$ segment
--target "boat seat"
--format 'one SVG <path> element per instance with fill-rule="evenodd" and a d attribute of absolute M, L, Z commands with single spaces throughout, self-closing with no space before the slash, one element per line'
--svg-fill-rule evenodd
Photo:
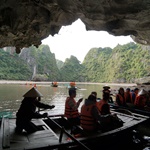
<path fill-rule="evenodd" d="M 50 130 L 50 127 L 41 119 L 33 119 L 32 121 L 35 125 L 40 127 L 44 129 L 42 130 Z"/>
<path fill-rule="evenodd" d="M 1 137 L 0 141 L 0 145 L 1 149 L 4 148 L 10 148 L 10 135 L 9 122 L 9 118 L 6 118 L 2 117 L 1 124 L 0 139 Z"/>
<path fill-rule="evenodd" d="M 81 133 L 82 134 L 87 135 L 87 134 L 84 130 L 80 125 L 71 125 L 71 123 L 69 124 L 72 126 L 71 129 L 71 135 L 72 133 L 72 129 L 75 128 L 76 128 L 77 132 Z M 69 122 L 67 118 L 65 117 L 62 118 L 67 121 L 68 122 Z"/>

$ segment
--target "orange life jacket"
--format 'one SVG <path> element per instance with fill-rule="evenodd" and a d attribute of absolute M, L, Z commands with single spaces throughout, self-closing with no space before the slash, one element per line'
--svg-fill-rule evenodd
<path fill-rule="evenodd" d="M 132 93 L 130 91 L 129 95 L 130 99 L 130 103 L 133 103 L 132 97 Z M 125 101 L 127 102 L 128 95 L 125 91 Z"/>
<path fill-rule="evenodd" d="M 78 109 L 74 110 L 68 105 L 69 101 L 72 100 L 73 100 L 74 105 L 76 105 L 76 101 L 75 100 L 70 98 L 71 97 L 67 97 L 65 105 L 65 114 L 64 112 L 65 117 L 70 118 L 74 118 L 79 117 L 79 114 Z"/>
<path fill-rule="evenodd" d="M 75 82 L 70 82 L 70 86 L 75 86 L 76 85 Z"/>
<path fill-rule="evenodd" d="M 123 105 L 125 102 L 125 96 L 123 97 L 122 95 L 118 94 L 117 95 L 119 98 L 121 104 Z"/>
<path fill-rule="evenodd" d="M 139 108 L 144 108 L 144 107 L 146 104 L 146 100 L 147 100 L 145 96 L 141 95 L 140 95 L 136 97 L 134 104 L 136 106 Z"/>
<path fill-rule="evenodd" d="M 86 130 L 91 131 L 95 130 L 97 128 L 97 124 L 95 119 L 93 117 L 91 112 L 93 107 L 95 106 L 96 108 L 96 104 L 86 105 L 84 104 L 81 108 L 81 115 L 80 113 L 81 117 L 80 119 L 81 127 Z"/>
<path fill-rule="evenodd" d="M 103 100 L 101 100 L 97 102 L 96 101 L 96 105 L 101 114 L 105 114 L 105 113 L 101 111 L 103 111 L 102 108 L 104 105 L 105 104 L 109 105 L 107 101 L 106 103 L 106 101 L 102 99 Z M 109 108 L 109 112 L 110 114 L 110 110 Z M 105 110 L 105 112 L 106 112 L 106 111 Z"/>

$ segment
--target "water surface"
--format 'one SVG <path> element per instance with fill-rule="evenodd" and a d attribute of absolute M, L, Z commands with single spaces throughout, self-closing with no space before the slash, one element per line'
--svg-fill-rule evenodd
<path fill-rule="evenodd" d="M 23 95 L 34 86 L 43 94 L 43 97 L 41 98 L 41 102 L 46 103 L 51 105 L 55 105 L 55 108 L 49 112 L 52 113 L 63 113 L 64 111 L 64 107 L 66 98 L 68 95 L 68 89 L 67 87 L 68 83 L 59 83 L 58 87 L 51 87 L 50 83 L 43 83 L 37 84 L 39 83 L 34 84 L 30 83 L 25 84 L 21 84 L 17 83 L 19 84 L 0 84 L 0 101 L 1 103 L 0 108 L 0 112 L 3 111 L 9 111 L 15 113 L 18 109 L 20 105 L 23 98 Z M 82 84 L 80 83 L 76 85 L 77 87 L 77 95 L 75 99 L 77 100 L 81 98 L 83 98 L 84 99 L 80 106 L 81 106 L 84 101 L 89 95 L 92 91 L 96 91 L 98 93 L 98 97 L 102 97 L 102 90 L 103 85 L 97 84 L 91 83 L 93 84 Z M 121 86 L 111 86 L 112 89 L 117 89 Z M 80 107 L 79 110 L 80 112 Z"/>

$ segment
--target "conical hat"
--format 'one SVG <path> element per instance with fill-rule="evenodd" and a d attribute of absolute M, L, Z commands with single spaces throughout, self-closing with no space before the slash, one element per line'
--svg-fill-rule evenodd
<path fill-rule="evenodd" d="M 38 88 L 33 87 L 33 88 L 28 91 L 28 92 L 23 95 L 23 97 L 42 97 L 43 95 L 36 89 Z"/>
<path fill-rule="evenodd" d="M 143 89 L 139 91 L 138 95 L 144 95 L 148 93 L 146 90 Z"/>

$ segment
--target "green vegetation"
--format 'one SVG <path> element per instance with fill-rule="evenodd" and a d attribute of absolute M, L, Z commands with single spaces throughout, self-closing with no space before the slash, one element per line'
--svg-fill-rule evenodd
<path fill-rule="evenodd" d="M 135 79 L 143 77 L 148 76 L 150 68 L 150 49 L 146 49 L 146 46 L 142 46 L 138 44 L 130 43 L 127 44 L 122 46 L 120 45 L 116 46 L 113 50 L 109 48 L 101 48 L 91 49 L 85 58 L 83 64 L 86 68 L 88 77 L 88 81 L 99 82 L 134 82 Z"/>
<path fill-rule="evenodd" d="M 61 76 L 61 80 L 64 81 L 81 81 L 82 75 L 81 77 L 81 72 L 83 68 L 79 61 L 76 57 L 72 56 L 71 55 L 70 59 L 66 59 L 66 60 L 63 66 L 60 70 Z"/>
<path fill-rule="evenodd" d="M 12 48 L 1 49 L 0 54 L 0 79 L 11 80 L 19 80 L 54 81 L 60 81 L 97 82 L 134 82 L 136 79 L 149 76 L 150 64 L 150 46 L 144 46 L 137 44 L 133 43 L 129 43 L 124 45 L 118 45 L 113 49 L 108 47 L 104 48 L 94 48 L 90 49 L 81 65 L 80 61 L 76 57 L 72 56 L 64 62 L 55 59 L 55 54 L 51 53 L 48 45 L 42 45 L 37 48 L 33 46 L 28 48 L 24 48 L 20 55 L 16 54 Z"/>
<path fill-rule="evenodd" d="M 21 59 L 18 55 L 14 53 L 13 55 L 8 51 L 9 52 L 2 50 L 4 49 L 0 49 L 0 79 L 9 80 L 29 80 L 31 77 L 31 71 L 29 67 L 27 66 L 25 61 Z"/>

